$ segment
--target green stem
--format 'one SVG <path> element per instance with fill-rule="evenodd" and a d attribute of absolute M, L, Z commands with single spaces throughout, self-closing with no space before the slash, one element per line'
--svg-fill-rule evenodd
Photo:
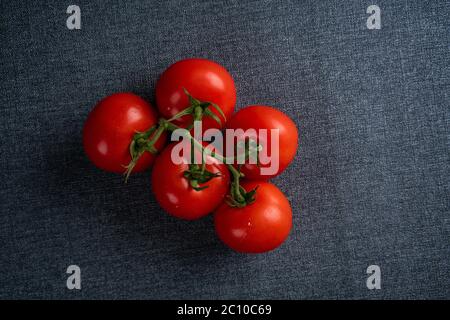
<path fill-rule="evenodd" d="M 240 178 L 244 175 L 236 169 L 233 165 L 228 164 L 227 166 L 230 172 L 232 173 L 233 177 L 232 192 L 232 196 L 234 196 L 236 201 L 240 203 L 244 203 L 246 198 L 242 195 L 241 191 L 240 182 Z"/>
<path fill-rule="evenodd" d="M 168 120 L 161 118 L 159 121 L 158 126 L 153 126 L 145 132 L 139 132 L 134 135 L 129 147 L 131 158 L 132 159 L 126 167 L 125 175 L 127 180 L 133 169 L 136 165 L 140 157 L 147 151 L 157 155 L 158 150 L 154 146 L 165 130 L 172 131 L 180 127 L 173 125 L 172 121 L 178 120 L 184 116 L 189 115 L 193 116 L 194 121 L 201 121 L 204 116 L 210 116 L 220 124 L 222 123 L 219 118 L 208 109 L 211 106 L 217 110 L 225 119 L 225 116 L 219 106 L 211 102 L 203 102 L 191 96 L 187 90 L 182 88 L 189 99 L 189 106 L 169 119 Z M 188 130 L 192 129 L 193 123 L 188 128 Z M 227 161 L 224 158 L 224 163 Z"/>
<path fill-rule="evenodd" d="M 193 118 L 192 124 L 184 132 L 184 136 L 191 140 L 192 156 L 194 155 L 194 147 L 200 150 L 202 155 L 202 166 L 200 167 L 191 160 L 192 164 L 189 170 L 185 172 L 195 190 L 201 190 L 207 187 L 198 187 L 198 178 L 201 181 L 207 181 L 213 177 L 206 170 L 206 165 L 205 154 L 213 157 L 225 164 L 233 176 L 233 181 L 231 184 L 231 192 L 228 203 L 232 206 L 242 207 L 253 202 L 255 198 L 256 189 L 252 190 L 248 192 L 240 186 L 240 180 L 244 175 L 230 163 L 234 163 L 235 157 L 225 157 L 210 150 L 204 148 L 203 144 L 194 138 L 190 133 L 195 121 L 202 121 L 203 116 L 208 116 L 212 118 L 221 125 L 221 120 L 212 111 L 208 109 L 211 106 L 217 110 L 222 117 L 226 120 L 225 116 L 219 106 L 211 102 L 202 102 L 194 98 L 184 89 L 185 92 L 189 98 L 190 106 L 167 120 L 163 118 L 159 119 L 158 125 L 153 126 L 143 133 L 136 133 L 133 138 L 130 144 L 130 152 L 132 159 L 126 168 L 125 176 L 126 181 L 142 155 L 147 151 L 157 155 L 158 150 L 154 146 L 165 131 L 174 131 L 182 128 L 171 122 L 179 119 L 184 116 L 191 114 Z M 255 151 L 257 156 L 261 148 L 258 146 L 255 148 L 245 148 L 245 157 L 246 161 Z"/>
<path fill-rule="evenodd" d="M 197 121 L 201 121 L 203 117 L 203 111 L 202 107 L 198 106 L 197 105 L 194 109 L 194 113 L 193 118 L 194 122 Z"/>
<path fill-rule="evenodd" d="M 159 126 L 151 138 L 148 142 L 147 147 L 146 149 L 153 154 L 155 154 L 159 151 L 154 146 L 163 133 L 166 129 L 164 126 Z"/>
<path fill-rule="evenodd" d="M 186 130 L 184 135 L 190 139 L 194 147 L 195 147 L 202 152 L 202 160 L 204 153 L 215 158 L 227 165 L 227 167 L 233 176 L 232 195 L 238 203 L 244 204 L 246 201 L 245 197 L 242 192 L 240 185 L 240 179 L 244 175 L 236 169 L 233 165 L 227 164 L 226 160 L 231 158 L 224 157 L 219 154 L 215 153 L 214 154 L 208 149 L 204 148 L 204 146 L 190 134 L 190 132 Z M 166 120 L 162 120 L 162 122 L 166 122 L 164 126 L 167 130 L 172 132 L 177 129 L 182 129 L 174 124 L 169 122 Z M 202 170 L 204 167 L 205 161 L 203 161 Z"/>

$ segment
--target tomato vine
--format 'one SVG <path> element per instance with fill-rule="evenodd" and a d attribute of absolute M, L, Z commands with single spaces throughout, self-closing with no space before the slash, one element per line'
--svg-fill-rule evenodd
<path fill-rule="evenodd" d="M 214 103 L 206 101 L 200 101 L 192 96 L 185 88 L 184 91 L 189 98 L 190 105 L 185 109 L 169 119 L 161 118 L 158 120 L 158 124 L 151 127 L 146 132 L 137 132 L 130 143 L 129 151 L 132 159 L 126 167 L 125 176 L 125 181 L 127 181 L 139 159 L 146 151 L 156 155 L 158 151 L 154 145 L 165 131 L 172 132 L 178 129 L 183 130 L 184 137 L 191 140 L 192 146 L 201 151 L 202 155 L 202 163 L 204 158 L 204 154 L 214 157 L 226 165 L 233 177 L 230 188 L 230 193 L 227 197 L 227 203 L 233 207 L 243 207 L 254 202 L 257 188 L 247 191 L 240 185 L 240 179 L 244 177 L 239 167 L 235 168 L 232 163 L 240 156 L 228 158 L 206 148 L 196 139 L 192 136 L 189 130 L 193 128 L 195 121 L 202 121 L 204 116 L 211 117 L 221 126 L 221 120 L 211 111 L 210 106 L 214 107 L 226 120 L 225 116 L 218 105 Z M 197 164 L 191 164 L 188 170 L 184 172 L 184 177 L 189 181 L 192 188 L 198 192 L 208 187 L 206 186 L 200 187 L 198 183 L 206 183 L 218 175 L 205 170 L 204 166 L 199 167 Z M 257 156 L 261 146 L 256 145 L 252 148 L 250 144 L 246 143 L 244 153 L 244 161 L 252 156 Z M 193 115 L 192 123 L 185 128 L 180 127 L 173 122 L 187 115 Z"/>

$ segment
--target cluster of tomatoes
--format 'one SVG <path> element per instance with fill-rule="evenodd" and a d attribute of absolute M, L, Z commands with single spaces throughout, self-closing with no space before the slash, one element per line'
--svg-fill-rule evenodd
<path fill-rule="evenodd" d="M 219 238 L 228 246 L 239 252 L 256 253 L 269 251 L 279 246 L 287 237 L 292 227 L 292 209 L 285 195 L 267 180 L 282 172 L 292 161 L 297 151 L 298 133 L 295 124 L 287 115 L 272 107 L 258 105 L 246 107 L 233 114 L 236 101 L 236 88 L 232 77 L 224 67 L 208 59 L 186 59 L 173 64 L 163 72 L 156 84 L 156 101 L 157 109 L 141 98 L 131 93 L 117 93 L 102 99 L 89 114 L 83 128 L 83 146 L 88 157 L 98 168 L 111 172 L 128 174 L 143 171 L 152 166 L 152 189 L 156 199 L 164 210 L 175 217 L 190 220 L 198 219 L 210 213 L 214 214 L 215 229 Z M 275 171 L 268 175 L 262 175 L 262 169 L 269 164 L 253 163 L 244 157 L 244 163 L 224 161 L 225 157 L 218 152 L 204 152 L 209 149 L 207 143 L 195 139 L 192 134 L 194 121 L 201 121 L 203 131 L 211 128 L 253 130 L 259 133 L 261 128 L 269 131 L 269 137 L 256 136 L 258 153 L 265 147 L 270 154 L 270 129 L 278 129 L 278 165 Z M 193 154 L 201 152 L 203 161 L 197 164 L 187 161 L 173 162 L 172 155 L 177 143 L 169 141 L 170 133 L 183 127 L 192 143 L 191 153 L 181 155 L 192 159 Z"/>

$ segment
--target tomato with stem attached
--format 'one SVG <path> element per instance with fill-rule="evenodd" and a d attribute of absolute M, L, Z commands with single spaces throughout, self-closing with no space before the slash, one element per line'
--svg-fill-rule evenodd
<path fill-rule="evenodd" d="M 173 149 L 178 143 L 173 143 L 164 149 L 164 150 L 157 158 L 154 164 L 152 174 L 152 188 L 156 199 L 163 209 L 170 214 L 176 217 L 187 220 L 194 220 L 202 217 L 212 212 L 218 206 L 222 203 L 229 189 L 229 173 L 226 165 L 209 155 L 205 155 L 205 162 L 199 161 L 199 164 L 191 164 L 191 152 L 184 154 Z M 195 149 L 195 152 L 201 156 L 201 152 Z"/>
<path fill-rule="evenodd" d="M 274 249 L 281 245 L 287 238 L 292 227 L 292 210 L 288 200 L 282 192 L 274 185 L 268 182 L 260 181 L 250 181 L 241 183 L 241 187 L 247 191 L 256 190 L 253 200 L 243 206 L 231 206 L 225 202 L 215 211 L 214 222 L 217 235 L 225 244 L 236 251 L 244 253 L 260 253 L 269 251 Z"/>
<path fill-rule="evenodd" d="M 199 101 L 205 103 L 199 113 L 194 114 L 194 110 L 176 121 L 177 125 L 184 127 L 191 125 L 193 119 L 198 120 L 204 117 L 203 126 L 204 129 L 213 128 L 221 128 L 233 113 L 236 101 L 236 90 L 233 78 L 227 70 L 222 66 L 210 60 L 206 59 L 193 58 L 179 61 L 170 66 L 162 74 L 156 84 L 156 100 L 159 111 L 163 117 L 168 119 L 192 106 L 192 102 L 186 92 Z M 216 108 L 212 108 L 208 102 L 210 102 L 217 105 L 223 113 L 223 115 Z M 204 110 L 209 109 L 213 114 L 213 116 L 207 116 L 209 111 Z M 219 118 L 220 124 L 216 121 L 213 117 Z"/>
<path fill-rule="evenodd" d="M 148 103 L 138 96 L 131 93 L 116 93 L 105 98 L 100 101 L 89 114 L 83 128 L 83 144 L 85 152 L 88 157 L 97 167 L 106 171 L 118 173 L 124 173 L 131 160 L 130 149 L 130 143 L 134 135 L 138 132 L 145 131 L 156 124 L 158 120 L 158 116 L 156 110 Z M 151 165 L 154 159 L 154 155 L 146 151 L 139 159 L 134 168 L 134 172 L 143 171 Z M 154 146 L 158 149 L 162 148 L 165 140 L 162 136 Z"/>
<path fill-rule="evenodd" d="M 298 131 L 294 122 L 284 113 L 279 110 L 269 106 L 255 105 L 243 108 L 233 115 L 226 125 L 226 129 L 243 129 L 244 135 L 249 132 L 251 137 L 261 148 L 259 155 L 266 155 L 265 159 L 259 156 L 260 163 L 247 161 L 240 167 L 246 179 L 265 180 L 269 179 L 278 175 L 285 170 L 294 158 L 298 147 Z M 275 135 L 271 130 L 277 130 L 278 134 L 278 142 Z M 261 129 L 266 130 L 267 135 L 260 134 Z M 238 139 L 245 139 L 245 137 L 240 137 L 237 133 Z M 253 136 L 249 130 L 249 129 L 253 129 Z M 277 167 L 275 160 L 278 155 Z"/>

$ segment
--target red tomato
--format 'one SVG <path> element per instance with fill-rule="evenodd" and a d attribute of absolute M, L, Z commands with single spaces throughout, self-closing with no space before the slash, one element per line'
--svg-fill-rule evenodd
<path fill-rule="evenodd" d="M 269 179 L 278 175 L 285 170 L 294 158 L 298 147 L 298 132 L 295 123 L 284 113 L 272 107 L 266 106 L 259 106 L 255 105 L 244 108 L 235 113 L 231 119 L 227 122 L 227 128 L 232 129 L 241 129 L 245 130 L 252 129 L 256 129 L 258 142 L 263 148 L 262 152 L 266 152 L 268 156 L 274 156 L 272 150 L 275 146 L 271 146 L 271 139 L 272 135 L 269 129 L 279 129 L 279 165 L 277 170 L 270 174 L 266 175 L 261 172 L 261 168 L 268 168 L 272 165 L 270 163 L 264 164 L 261 163 L 259 167 L 255 164 L 251 164 L 247 163 L 242 166 L 242 171 L 247 179 Z M 258 134 L 258 129 L 268 129 L 267 140 Z"/>
<path fill-rule="evenodd" d="M 99 168 L 110 172 L 123 173 L 125 170 L 124 166 L 128 165 L 131 159 L 129 151 L 129 146 L 134 134 L 138 131 L 141 132 L 145 131 L 157 123 L 158 117 L 156 112 L 151 105 L 136 95 L 129 93 L 118 93 L 109 96 L 100 101 L 90 113 L 84 125 L 83 132 L 83 143 L 85 152 L 90 160 Z M 153 155 L 147 152 L 142 155 L 134 169 L 133 172 L 143 171 L 150 166 L 154 159 Z M 161 137 L 156 144 L 157 149 L 162 148 L 165 140 Z"/>
<path fill-rule="evenodd" d="M 289 235 L 292 225 L 292 211 L 289 202 L 282 192 L 273 184 L 266 182 L 249 181 L 241 184 L 248 192 L 258 186 L 256 193 L 256 198 L 254 202 L 242 208 L 235 207 L 231 207 L 225 202 L 216 210 L 214 219 L 216 232 L 221 240 L 231 248 L 239 252 L 248 253 L 260 253 L 272 250 L 282 244 Z"/>
<path fill-rule="evenodd" d="M 191 186 L 188 179 L 184 176 L 184 172 L 189 169 L 188 163 L 176 164 L 172 161 L 171 154 L 177 143 L 173 143 L 166 148 L 157 158 L 154 164 L 152 175 L 152 189 L 157 201 L 165 211 L 176 217 L 188 220 L 192 220 L 200 218 L 210 213 L 223 202 L 225 196 L 229 189 L 229 172 L 226 166 L 218 160 L 211 157 L 207 157 L 206 170 L 219 176 L 213 178 L 205 183 L 198 185 L 202 187 L 208 186 L 205 189 L 198 191 Z M 189 159 L 190 155 L 182 155 L 185 160 Z"/>
<path fill-rule="evenodd" d="M 203 102 L 209 101 L 218 105 L 228 120 L 233 113 L 236 101 L 236 91 L 234 82 L 231 76 L 225 68 L 215 62 L 205 59 L 186 59 L 175 63 L 165 70 L 157 82 L 156 87 L 156 100 L 159 111 L 164 118 L 170 118 L 184 109 L 189 106 L 189 100 L 183 89 L 184 88 L 195 98 Z M 210 117 L 204 117 L 203 128 L 220 128 L 219 124 Z M 184 116 L 177 124 L 184 127 L 192 121 L 192 116 Z M 213 113 L 217 115 L 224 126 L 225 120 L 213 107 L 209 107 Z"/>

